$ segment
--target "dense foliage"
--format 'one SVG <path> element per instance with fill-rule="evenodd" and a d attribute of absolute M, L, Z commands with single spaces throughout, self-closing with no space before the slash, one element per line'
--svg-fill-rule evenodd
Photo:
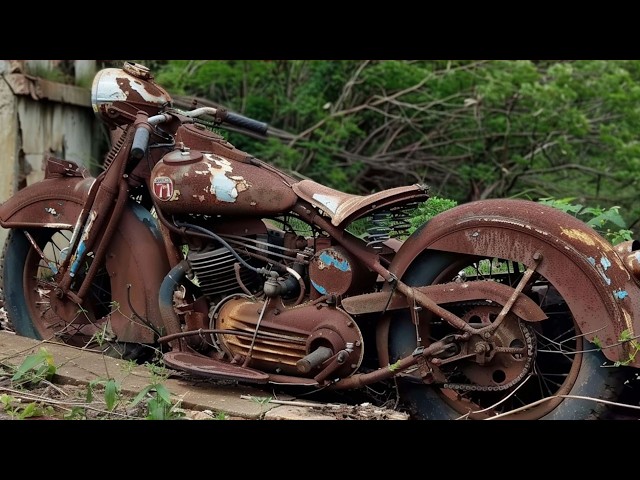
<path fill-rule="evenodd" d="M 578 203 L 604 209 L 619 206 L 632 228 L 640 217 L 640 208 L 634 203 L 640 171 L 640 61 L 630 60 L 499 61 L 291 60 L 153 61 L 157 80 L 176 96 L 199 97 L 270 124 L 270 138 L 259 140 L 230 132 L 229 137 L 235 145 L 287 170 L 351 193 L 364 193 L 414 182 L 426 182 L 434 195 L 459 202 L 493 197 L 552 198 L 572 198 Z"/>

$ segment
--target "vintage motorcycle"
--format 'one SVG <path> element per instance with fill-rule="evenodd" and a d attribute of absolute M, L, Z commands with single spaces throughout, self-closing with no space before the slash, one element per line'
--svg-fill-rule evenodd
<path fill-rule="evenodd" d="M 161 359 L 167 367 L 188 375 L 284 388 L 351 392 L 392 389 L 415 419 L 597 419 L 619 395 L 628 370 L 640 366 L 633 340 L 640 329 L 640 241 L 627 242 L 614 247 L 586 224 L 559 210 L 526 200 L 494 199 L 463 204 L 440 214 L 407 236 L 410 212 L 429 198 L 428 187 L 419 183 L 362 196 L 343 193 L 309 180 L 296 178 L 234 147 L 212 128 L 227 125 L 264 134 L 268 125 L 222 109 L 195 106 L 189 111 L 174 109 L 172 99 L 143 64 L 125 62 L 123 67 L 99 70 L 90 91 L 94 110 L 109 128 L 112 142 L 101 173 L 95 177 L 73 162 L 49 156 L 44 179 L 19 191 L 0 206 L 0 225 L 9 230 L 1 267 L 4 306 L 15 333 L 37 339 L 48 339 L 142 361 Z"/>

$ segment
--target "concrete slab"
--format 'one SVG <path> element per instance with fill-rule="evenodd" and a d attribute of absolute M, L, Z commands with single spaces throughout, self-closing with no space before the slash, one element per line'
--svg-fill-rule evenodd
<path fill-rule="evenodd" d="M 228 381 L 210 381 L 191 377 L 173 378 L 162 380 L 162 385 L 170 391 L 181 408 L 204 413 L 200 415 L 191 415 L 191 419 L 212 419 L 220 412 L 230 419 L 263 420 L 306 420 L 369 419 L 409 420 L 408 416 L 402 413 L 369 405 L 324 404 L 319 402 L 300 401 L 288 395 L 279 395 L 276 400 L 268 388 L 263 389 Z M 18 367 L 27 356 L 39 352 L 43 347 L 52 355 L 57 374 L 53 380 L 57 384 L 85 385 L 98 380 L 112 379 L 121 385 L 122 392 L 133 397 L 156 380 L 148 367 L 106 356 L 98 352 L 85 350 L 53 342 L 40 341 L 20 336 L 5 330 L 0 330 L 0 362 Z"/>
<path fill-rule="evenodd" d="M 121 385 L 122 392 L 134 396 L 151 383 L 154 379 L 151 370 L 144 366 L 134 366 L 129 362 L 109 357 L 98 353 L 51 342 L 33 340 L 0 330 L 0 362 L 17 366 L 21 364 L 27 356 L 38 352 L 41 348 L 45 348 L 53 357 L 57 372 L 54 381 L 61 384 L 83 384 L 102 379 L 113 379 Z M 230 386 L 214 385 L 210 382 L 204 383 L 195 383 L 188 380 L 170 378 L 161 383 L 173 394 L 176 400 L 180 400 L 182 408 L 196 410 L 208 410 L 246 419 L 260 419 L 266 411 L 277 406 L 258 400 L 265 397 L 265 391 L 247 386 L 236 385 Z M 248 395 L 251 399 L 241 398 Z"/>

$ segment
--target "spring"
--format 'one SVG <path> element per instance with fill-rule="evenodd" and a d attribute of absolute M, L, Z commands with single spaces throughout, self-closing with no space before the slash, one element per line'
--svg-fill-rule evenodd
<path fill-rule="evenodd" d="M 389 226 L 393 236 L 395 237 L 407 235 L 411 225 L 410 219 L 414 210 L 417 206 L 419 202 L 413 202 L 402 206 L 398 209 L 391 212 L 389 220 Z"/>
<path fill-rule="evenodd" d="M 371 217 L 372 226 L 368 228 L 365 238 L 367 242 L 367 247 L 371 246 L 374 250 L 379 250 L 382 248 L 381 244 L 390 239 L 391 228 L 389 225 L 388 221 L 391 215 L 388 211 L 374 213 Z"/>
<path fill-rule="evenodd" d="M 129 135 L 130 126 L 127 127 L 122 133 L 117 140 L 113 145 L 109 151 L 105 159 L 104 164 L 104 169 L 106 170 L 116 157 L 124 144 L 126 140 Z"/>
<path fill-rule="evenodd" d="M 407 236 L 411 225 L 410 219 L 415 208 L 419 202 L 413 202 L 388 210 L 375 213 L 371 216 L 372 226 L 368 228 L 365 237 L 368 247 L 370 246 L 376 250 L 382 249 L 382 243 L 388 240 L 392 237 L 403 237 Z"/>

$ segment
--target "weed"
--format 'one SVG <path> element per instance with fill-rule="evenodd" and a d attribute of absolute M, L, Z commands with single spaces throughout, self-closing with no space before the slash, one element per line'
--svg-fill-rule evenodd
<path fill-rule="evenodd" d="M 133 407 L 146 400 L 147 414 L 145 418 L 151 420 L 164 420 L 181 418 L 184 414 L 173 404 L 169 390 L 161 383 L 168 378 L 168 373 L 167 368 L 153 364 L 147 364 L 152 376 L 151 383 L 142 389 L 130 403 L 129 406 Z"/>
<path fill-rule="evenodd" d="M 11 381 L 20 385 L 30 384 L 35 386 L 44 380 L 50 380 L 56 372 L 56 368 L 54 364 L 52 355 L 42 346 L 37 353 L 28 355 L 17 369 L 11 379 Z"/>
<path fill-rule="evenodd" d="M 630 347 L 630 351 L 628 356 L 626 360 L 622 361 L 616 361 L 613 366 L 624 366 L 628 365 L 635 360 L 635 358 L 640 350 L 640 343 L 633 337 L 628 329 L 626 329 L 620 333 L 619 340 L 621 342 L 628 342 Z"/>
<path fill-rule="evenodd" d="M 12 419 L 16 419 L 20 420 L 33 417 L 38 417 L 47 415 L 49 416 L 53 415 L 54 411 L 52 407 L 50 406 L 43 407 L 35 402 L 32 402 L 22 405 L 20 400 L 10 395 L 2 394 L 0 397 L 0 405 L 5 413 L 9 415 Z"/>

